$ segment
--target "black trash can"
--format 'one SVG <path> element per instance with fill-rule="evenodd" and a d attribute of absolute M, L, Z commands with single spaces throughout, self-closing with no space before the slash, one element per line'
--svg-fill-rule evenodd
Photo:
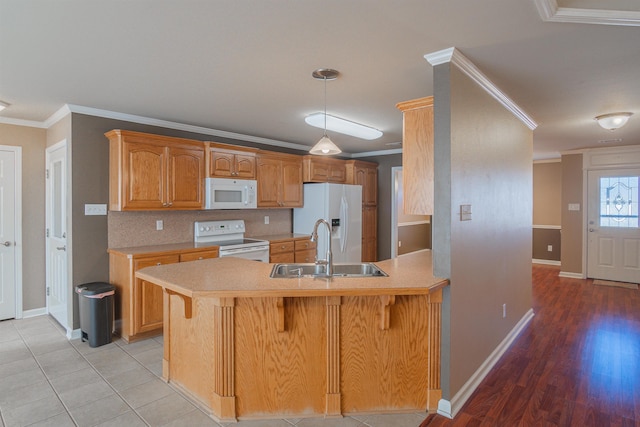
<path fill-rule="evenodd" d="M 88 341 L 91 347 L 96 347 L 110 343 L 112 340 L 115 287 L 109 283 L 99 282 L 93 282 L 76 286 L 76 293 L 78 293 L 79 302 L 80 324 L 82 337 L 82 341 Z"/>

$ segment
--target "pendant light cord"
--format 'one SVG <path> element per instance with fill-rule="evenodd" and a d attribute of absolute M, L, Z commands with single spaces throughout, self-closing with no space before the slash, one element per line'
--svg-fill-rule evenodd
<path fill-rule="evenodd" d="M 325 75 L 324 77 L 324 135 L 326 138 L 327 134 L 327 127 L 326 123 L 327 123 L 326 113 L 327 109 L 327 84 L 326 86 L 327 81 L 327 77 Z"/>

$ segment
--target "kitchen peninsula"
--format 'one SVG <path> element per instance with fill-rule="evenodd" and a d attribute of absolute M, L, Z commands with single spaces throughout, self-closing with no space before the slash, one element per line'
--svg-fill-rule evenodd
<path fill-rule="evenodd" d="M 163 377 L 200 404 L 215 418 L 222 421 L 292 417 L 339 417 L 345 414 L 387 412 L 412 412 L 436 408 L 440 395 L 440 340 L 442 288 L 448 284 L 447 280 L 433 277 L 430 251 L 426 250 L 376 263 L 389 277 L 349 278 L 297 278 L 273 279 L 269 277 L 273 265 L 230 257 L 145 268 L 135 273 L 137 277 L 162 287 L 164 296 L 164 340 Z"/>

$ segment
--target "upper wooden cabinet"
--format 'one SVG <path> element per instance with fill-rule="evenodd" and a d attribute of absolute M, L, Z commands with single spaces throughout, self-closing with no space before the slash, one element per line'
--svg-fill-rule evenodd
<path fill-rule="evenodd" d="M 363 206 L 377 206 L 377 191 L 378 165 L 375 163 L 356 160 L 350 160 L 346 162 L 346 183 L 359 185 L 363 186 L 362 201 Z"/>
<path fill-rule="evenodd" d="M 200 141 L 119 130 L 113 130 L 105 134 L 110 142 L 109 209 L 114 211 L 171 209 L 180 210 L 194 210 L 203 208 L 205 167 L 204 144 Z"/>
<path fill-rule="evenodd" d="M 346 162 L 343 160 L 325 157 L 320 157 L 312 155 L 305 155 L 303 158 L 303 182 L 320 182 L 343 183 L 347 182 Z"/>
<path fill-rule="evenodd" d="M 404 214 L 432 215 L 434 207 L 434 166 L 433 97 L 427 97 L 398 103 L 397 108 L 403 112 L 403 152 L 402 156 L 403 172 Z"/>
<path fill-rule="evenodd" d="M 256 153 L 258 149 L 230 145 L 213 142 L 206 142 L 208 154 L 207 159 L 207 169 L 208 177 L 214 177 L 244 179 L 256 179 Z"/>
<path fill-rule="evenodd" d="M 303 207 L 302 180 L 302 160 L 300 156 L 288 154 L 263 151 L 259 151 L 257 155 L 257 206 L 260 208 L 274 207 L 279 208 Z"/>

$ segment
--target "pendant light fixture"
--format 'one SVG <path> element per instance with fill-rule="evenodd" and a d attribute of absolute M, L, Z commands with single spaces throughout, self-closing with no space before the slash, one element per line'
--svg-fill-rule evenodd
<path fill-rule="evenodd" d="M 332 155 L 341 153 L 341 151 L 331 140 L 327 135 L 326 116 L 326 88 L 327 80 L 335 80 L 339 74 L 338 71 L 331 69 L 319 69 L 312 72 L 312 77 L 319 80 L 324 80 L 324 92 L 325 90 L 324 99 L 324 133 L 322 138 L 310 149 L 310 154 L 319 155 Z"/>

